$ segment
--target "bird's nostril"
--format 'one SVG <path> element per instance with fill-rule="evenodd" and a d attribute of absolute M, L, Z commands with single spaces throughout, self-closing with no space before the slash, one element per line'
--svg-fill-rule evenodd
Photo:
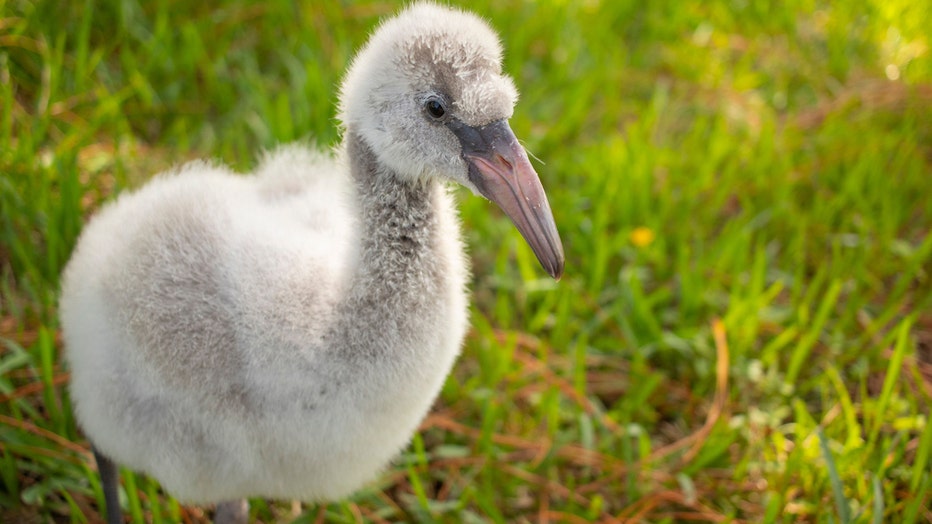
<path fill-rule="evenodd" d="M 512 163 L 508 161 L 505 157 L 498 153 L 495 153 L 495 158 L 496 162 L 501 164 L 503 165 L 510 170 L 514 168 L 513 167 Z"/>

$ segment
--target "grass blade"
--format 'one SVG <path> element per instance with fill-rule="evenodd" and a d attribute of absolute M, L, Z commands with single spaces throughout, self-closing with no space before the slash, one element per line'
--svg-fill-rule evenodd
<path fill-rule="evenodd" d="M 914 318 L 908 317 L 900 323 L 897 331 L 896 340 L 892 356 L 889 361 L 887 368 L 881 393 L 878 399 L 868 446 L 870 448 L 876 443 L 884 422 L 884 417 L 887 413 L 887 409 L 890 404 L 894 388 L 899 381 L 899 377 L 906 351 L 909 346 L 909 337 Z"/>
<path fill-rule="evenodd" d="M 872 480 L 873 490 L 873 518 L 872 520 L 873 524 L 882 524 L 884 520 L 883 520 L 885 508 L 883 488 L 882 487 L 880 478 L 878 476 L 874 476 Z"/>
<path fill-rule="evenodd" d="M 845 496 L 843 484 L 837 470 L 834 457 L 829 447 L 829 444 L 821 427 L 816 429 L 823 456 L 825 460 L 835 501 L 836 508 L 841 524 L 849 524 L 851 521 L 850 510 L 850 506 Z"/>

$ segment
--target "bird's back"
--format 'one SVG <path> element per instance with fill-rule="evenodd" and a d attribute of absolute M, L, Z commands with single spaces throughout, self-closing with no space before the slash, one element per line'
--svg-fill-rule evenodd
<path fill-rule="evenodd" d="M 285 332 L 301 331 L 305 345 L 314 309 L 330 310 L 349 270 L 353 239 L 353 215 L 345 189 L 346 183 L 332 168 L 333 161 L 294 148 L 269 157 L 255 175 L 242 176 L 204 163 L 189 164 L 174 174 L 160 176 L 135 193 L 124 195 L 94 218 L 85 230 L 63 278 L 62 319 L 72 354 L 88 346 L 78 335 L 82 326 L 102 322 L 121 332 L 122 352 L 175 386 L 214 388 L 203 383 L 204 371 L 238 367 L 229 348 L 248 352 L 248 335 L 263 329 Z M 219 382 L 228 383 L 230 377 L 217 377 Z"/>

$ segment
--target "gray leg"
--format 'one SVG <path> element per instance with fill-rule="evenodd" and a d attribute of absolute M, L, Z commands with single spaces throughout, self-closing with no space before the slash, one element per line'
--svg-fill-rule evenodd
<path fill-rule="evenodd" d="M 117 465 L 110 459 L 101 453 L 94 447 L 93 452 L 98 469 L 105 500 L 107 519 L 107 524 L 123 524 L 118 494 L 119 474 Z"/>
<path fill-rule="evenodd" d="M 241 500 L 226 501 L 217 504 L 213 521 L 216 524 L 248 524 L 249 512 L 249 505 L 247 499 L 239 499 Z"/>

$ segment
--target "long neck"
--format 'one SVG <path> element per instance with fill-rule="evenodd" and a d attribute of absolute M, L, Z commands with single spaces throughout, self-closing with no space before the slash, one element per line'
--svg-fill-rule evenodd
<path fill-rule="evenodd" d="M 433 204 L 434 194 L 439 188 L 436 182 L 415 183 L 409 182 L 380 163 L 371 148 L 355 133 L 348 132 L 346 139 L 352 177 L 355 184 L 359 207 L 362 272 L 367 276 L 377 278 L 395 285 L 400 285 L 417 276 L 425 264 L 429 265 L 431 252 L 436 242 L 437 218 Z"/>
<path fill-rule="evenodd" d="M 358 263 L 351 282 L 343 317 L 343 336 L 349 336 L 357 356 L 377 357 L 387 340 L 404 340 L 416 335 L 418 323 L 435 314 L 446 276 L 444 257 L 436 253 L 439 242 L 440 218 L 435 207 L 437 193 L 442 190 L 438 182 L 410 183 L 379 162 L 375 154 L 359 136 L 348 129 L 345 140 L 358 206 L 359 244 Z"/>

